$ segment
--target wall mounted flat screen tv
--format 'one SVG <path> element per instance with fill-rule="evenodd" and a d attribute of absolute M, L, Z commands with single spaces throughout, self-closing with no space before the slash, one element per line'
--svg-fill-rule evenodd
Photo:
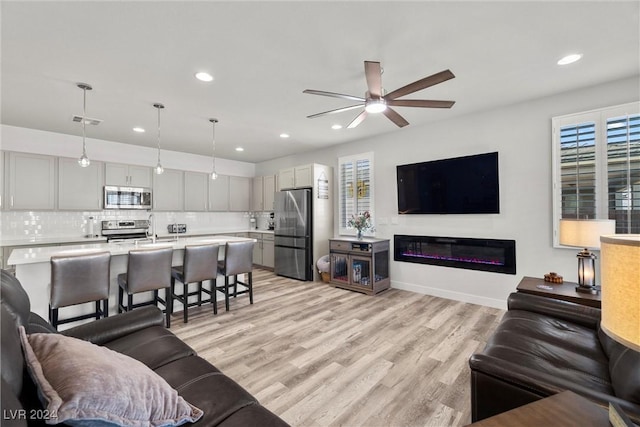
<path fill-rule="evenodd" d="M 499 191 L 498 152 L 489 153 L 397 166 L 398 214 L 492 214 L 500 212 Z"/>

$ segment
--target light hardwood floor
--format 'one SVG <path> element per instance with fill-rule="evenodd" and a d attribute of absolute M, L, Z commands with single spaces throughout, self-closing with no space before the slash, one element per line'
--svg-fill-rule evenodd
<path fill-rule="evenodd" d="M 225 313 L 223 304 L 214 318 L 211 304 L 190 310 L 189 324 L 183 324 L 181 313 L 174 313 L 171 330 L 209 361 L 253 394 L 261 403 L 293 426 L 382 426 L 386 427 L 463 425 L 470 422 L 470 376 L 467 360 L 474 351 L 481 350 L 505 311 L 395 289 L 391 289 L 374 297 L 335 288 L 321 282 L 302 282 L 277 276 L 266 270 L 254 269 L 254 305 L 249 305 L 248 294 L 231 301 L 231 310 Z"/>

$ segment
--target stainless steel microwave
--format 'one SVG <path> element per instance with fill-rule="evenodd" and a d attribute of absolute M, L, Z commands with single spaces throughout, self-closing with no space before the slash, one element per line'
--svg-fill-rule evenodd
<path fill-rule="evenodd" d="M 104 186 L 104 209 L 139 209 L 143 210 L 152 208 L 152 193 L 150 188 L 137 187 Z"/>

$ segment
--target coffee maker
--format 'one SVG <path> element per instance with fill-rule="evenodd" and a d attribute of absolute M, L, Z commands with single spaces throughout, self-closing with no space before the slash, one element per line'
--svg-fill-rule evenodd
<path fill-rule="evenodd" d="M 272 211 L 269 215 L 268 226 L 268 230 L 274 230 L 275 228 L 274 214 Z"/>

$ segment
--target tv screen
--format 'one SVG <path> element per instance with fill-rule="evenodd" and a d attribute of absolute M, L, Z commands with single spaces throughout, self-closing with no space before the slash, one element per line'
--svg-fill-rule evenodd
<path fill-rule="evenodd" d="M 397 166 L 398 214 L 468 214 L 499 213 L 499 193 L 498 152 L 403 165 Z"/>

